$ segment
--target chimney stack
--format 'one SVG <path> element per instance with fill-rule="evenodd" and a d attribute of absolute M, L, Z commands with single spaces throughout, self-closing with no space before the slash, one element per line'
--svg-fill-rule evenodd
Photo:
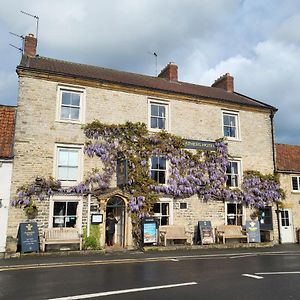
<path fill-rule="evenodd" d="M 34 57 L 36 56 L 37 40 L 32 33 L 30 33 L 25 37 L 24 46 L 24 54 L 30 57 Z"/>
<path fill-rule="evenodd" d="M 158 77 L 167 79 L 171 81 L 178 81 L 178 67 L 175 63 L 171 62 L 159 73 Z"/>
<path fill-rule="evenodd" d="M 234 77 L 232 76 L 228 73 L 226 73 L 226 74 L 220 77 L 216 80 L 215 81 L 212 85 L 212 87 L 220 88 L 226 90 L 228 92 L 234 92 Z"/>

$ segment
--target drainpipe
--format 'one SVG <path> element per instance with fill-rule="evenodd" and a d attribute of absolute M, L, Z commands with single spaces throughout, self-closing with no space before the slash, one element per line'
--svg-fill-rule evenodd
<path fill-rule="evenodd" d="M 272 142 L 273 156 L 273 160 L 274 176 L 276 172 L 276 162 L 275 151 L 276 147 L 275 146 L 274 129 L 274 116 L 277 110 L 272 109 L 270 114 L 271 126 L 271 134 Z M 279 243 L 281 243 L 281 239 L 280 222 L 280 218 L 279 214 L 280 214 L 278 203 L 276 205 L 276 210 L 278 229 L 278 235 Z"/>
<path fill-rule="evenodd" d="M 91 236 L 90 235 L 90 214 L 91 198 L 91 183 L 89 187 L 88 202 L 87 218 L 87 237 Z"/>

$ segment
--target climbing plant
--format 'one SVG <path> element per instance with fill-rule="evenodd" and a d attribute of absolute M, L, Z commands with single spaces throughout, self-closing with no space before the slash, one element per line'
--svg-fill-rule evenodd
<path fill-rule="evenodd" d="M 112 179 L 116 171 L 116 162 L 121 153 L 128 162 L 128 175 L 129 181 L 125 189 L 131 196 L 129 206 L 131 213 L 135 237 L 138 241 L 140 233 L 139 228 L 141 218 L 150 214 L 153 204 L 158 201 L 161 194 L 169 195 L 175 198 L 185 198 L 196 194 L 205 201 L 215 200 L 238 201 L 257 208 L 281 201 L 284 195 L 275 177 L 271 175 L 263 175 L 258 172 L 252 171 L 245 173 L 242 189 L 231 189 L 226 187 L 226 170 L 229 158 L 226 143 L 221 139 L 215 141 L 215 151 L 199 150 L 192 152 L 184 149 L 184 139 L 163 131 L 153 133 L 148 131 L 145 124 L 128 122 L 124 124 L 112 125 L 103 124 L 99 121 L 94 121 L 83 128 L 87 141 L 84 151 L 89 157 L 98 157 L 103 165 L 101 170 L 95 169 L 87 175 L 84 181 L 75 186 L 67 188 L 62 188 L 60 182 L 51 178 L 47 180 L 41 177 L 39 181 L 22 186 L 18 190 L 17 199 L 13 201 L 13 205 L 30 205 L 35 199 L 42 200 L 55 192 L 84 194 L 96 189 L 103 191 L 109 188 Z M 152 179 L 150 175 L 150 162 L 153 155 L 165 158 L 168 163 L 168 178 L 166 184 L 160 184 Z"/>

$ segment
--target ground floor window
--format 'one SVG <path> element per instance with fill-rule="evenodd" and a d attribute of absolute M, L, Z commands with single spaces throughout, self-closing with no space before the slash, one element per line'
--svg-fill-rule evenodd
<path fill-rule="evenodd" d="M 243 224 L 243 205 L 240 203 L 226 203 L 226 219 L 227 225 L 238 225 L 242 226 Z"/>
<path fill-rule="evenodd" d="M 159 225 L 169 225 L 170 223 L 170 203 L 168 202 L 159 202 L 154 204 L 152 210 L 154 214 L 154 215 L 159 221 Z"/>
<path fill-rule="evenodd" d="M 77 223 L 78 215 L 78 201 L 54 201 L 53 206 L 53 227 L 76 227 Z"/>

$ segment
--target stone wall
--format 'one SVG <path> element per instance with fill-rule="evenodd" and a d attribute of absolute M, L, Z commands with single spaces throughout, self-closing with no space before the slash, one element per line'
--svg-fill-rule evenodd
<path fill-rule="evenodd" d="M 54 176 L 54 166 L 55 144 L 67 144 L 84 145 L 86 139 L 81 128 L 82 124 L 69 123 L 57 121 L 57 92 L 59 83 L 28 77 L 20 77 L 20 82 L 15 141 L 15 155 L 12 182 L 12 197 L 14 197 L 18 187 L 32 180 L 37 176 Z M 214 141 L 222 136 L 222 109 L 232 110 L 239 112 L 241 139 L 237 141 L 228 141 L 229 151 L 232 156 L 241 159 L 243 170 L 253 169 L 266 173 L 273 173 L 273 167 L 271 125 L 269 112 L 245 107 L 218 102 L 210 103 L 205 99 L 197 101 L 186 97 L 171 99 L 171 95 L 156 94 L 155 98 L 152 94 L 151 99 L 166 100 L 169 104 L 170 128 L 171 133 L 190 139 Z M 89 123 L 96 119 L 108 124 L 123 123 L 127 121 L 148 123 L 148 114 L 149 96 L 138 92 L 130 93 L 117 90 L 79 86 L 85 89 L 85 122 Z M 196 196 L 185 200 L 188 204 L 189 209 L 185 212 L 176 209 L 176 200 L 174 207 L 174 223 L 187 223 L 190 228 L 200 220 L 211 220 L 216 225 L 224 223 L 224 202 L 218 202 L 202 203 Z M 9 214 L 8 235 L 16 236 L 18 224 L 26 219 L 21 209 L 11 208 Z M 40 228 L 47 227 L 49 208 L 49 203 L 46 202 L 38 207 L 42 212 L 38 218 Z M 85 174 L 93 168 L 102 166 L 97 159 L 91 159 L 86 156 L 83 163 L 83 173 Z M 83 215 L 83 226 L 87 218 Z"/>

